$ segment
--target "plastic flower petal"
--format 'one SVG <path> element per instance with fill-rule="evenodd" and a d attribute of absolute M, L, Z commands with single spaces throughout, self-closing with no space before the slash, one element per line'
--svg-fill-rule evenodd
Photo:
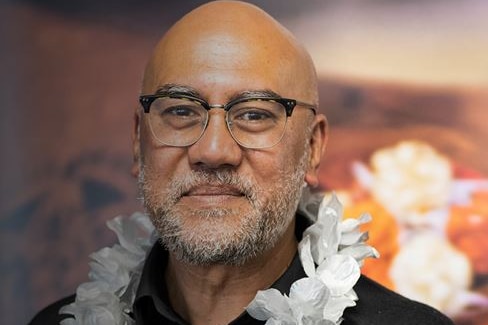
<path fill-rule="evenodd" d="M 354 306 L 358 298 L 353 288 L 360 276 L 360 267 L 365 257 L 378 257 L 378 252 L 364 243 L 368 235 L 360 232 L 360 226 L 372 219 L 367 213 L 358 219 L 347 220 L 340 222 L 342 215 L 342 207 L 334 194 L 332 198 L 327 204 L 323 198 L 318 211 L 317 221 L 304 232 L 303 237 L 298 247 L 299 255 L 305 272 L 308 277 L 298 280 L 290 287 L 290 297 L 282 296 L 275 288 L 260 292 L 247 308 L 250 315 L 259 320 L 266 320 L 266 325 L 313 325 L 317 324 L 326 325 L 340 324 L 345 308 Z"/>
<path fill-rule="evenodd" d="M 331 297 L 324 309 L 324 315 L 323 313 L 324 318 L 329 319 L 335 323 L 340 323 L 344 310 L 348 307 L 352 307 L 356 305 L 355 300 L 358 300 L 345 296 L 341 296 L 337 297 Z"/>
<path fill-rule="evenodd" d="M 305 230 L 303 234 L 304 237 L 308 235 L 310 236 L 311 244 L 311 252 L 316 264 L 320 264 L 325 258 L 337 252 L 341 235 L 338 224 L 342 214 L 342 207 L 336 196 L 334 194 L 328 203 L 324 199 L 320 205 L 317 220 L 314 224 Z"/>
<path fill-rule="evenodd" d="M 289 298 L 293 301 L 303 304 L 302 309 L 306 309 L 305 310 L 304 314 L 309 315 L 315 316 L 321 318 L 322 311 L 326 304 L 330 296 L 330 291 L 328 287 L 321 281 L 317 278 L 303 278 L 293 283 L 290 289 L 290 294 Z"/>
<path fill-rule="evenodd" d="M 111 248 L 106 247 L 90 255 L 93 260 L 90 264 L 89 281 L 80 285 L 77 290 L 74 302 L 61 308 L 60 313 L 65 314 L 71 314 L 74 318 L 65 319 L 61 325 L 94 325 L 99 324 L 130 325 L 134 323 L 127 312 L 131 310 L 137 285 L 139 281 L 146 254 L 155 241 L 154 228 L 146 214 L 136 213 L 128 218 L 117 217 L 107 222 L 108 227 L 116 233 L 120 244 L 116 244 Z"/>
<path fill-rule="evenodd" d="M 356 244 L 345 248 L 340 250 L 339 254 L 343 255 L 347 255 L 352 257 L 358 262 L 360 266 L 362 266 L 363 260 L 370 257 L 374 258 L 378 258 L 380 255 L 378 251 L 374 248 L 368 245 L 362 243 L 360 244 Z"/>
<path fill-rule="evenodd" d="M 277 289 L 272 288 L 262 291 L 258 291 L 258 292 L 254 299 L 246 309 L 249 314 L 254 318 L 259 320 L 263 320 L 272 319 L 293 322 L 291 315 L 290 307 L 289 303 L 288 298 L 282 295 Z"/>
<path fill-rule="evenodd" d="M 135 213 L 129 218 L 124 218 L 119 216 L 107 222 L 107 226 L 116 233 L 121 246 L 125 248 L 128 251 L 139 255 L 145 253 L 147 246 L 152 244 L 148 239 L 154 230 L 154 227 L 148 217 L 141 213 Z"/>
<path fill-rule="evenodd" d="M 87 282 L 78 287 L 77 292 L 77 296 L 78 304 L 71 304 L 62 308 L 60 312 L 74 315 L 76 319 L 68 319 L 60 324 L 82 324 L 86 325 L 107 324 L 129 324 L 125 318 L 121 306 L 118 302 L 118 297 L 112 293 L 106 291 L 107 287 L 103 283 Z"/>
<path fill-rule="evenodd" d="M 344 220 L 339 224 L 339 228 L 341 235 L 340 245 L 344 246 L 347 245 L 351 245 L 362 242 L 366 241 L 368 238 L 368 234 L 360 231 L 360 226 L 371 221 L 372 217 L 368 214 L 363 214 L 358 218 L 349 218 Z"/>
<path fill-rule="evenodd" d="M 311 277 L 315 275 L 315 264 L 312 256 L 311 249 L 311 243 L 309 235 L 306 235 L 300 242 L 298 248 L 299 256 L 304 270 L 307 276 Z"/>
<path fill-rule="evenodd" d="M 353 257 L 346 255 L 340 255 L 336 254 L 331 256 L 320 265 L 317 267 L 317 275 L 328 287 L 331 291 L 332 295 L 336 296 L 344 294 L 351 290 L 354 285 L 358 280 L 360 276 L 360 269 L 358 263 Z"/>

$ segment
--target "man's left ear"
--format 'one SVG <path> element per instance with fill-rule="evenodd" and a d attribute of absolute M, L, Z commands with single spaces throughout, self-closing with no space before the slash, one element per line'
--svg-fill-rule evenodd
<path fill-rule="evenodd" d="M 305 175 L 305 182 L 311 187 L 317 187 L 319 184 L 318 170 L 320 163 L 322 157 L 325 151 L 327 143 L 328 135 L 328 124 L 325 115 L 321 114 L 317 114 L 313 122 L 312 130 L 309 141 L 310 141 L 310 156 L 309 161 L 308 168 Z"/>

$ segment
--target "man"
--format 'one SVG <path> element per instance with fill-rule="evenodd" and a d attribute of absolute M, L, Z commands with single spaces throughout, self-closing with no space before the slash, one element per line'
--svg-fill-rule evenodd
<path fill-rule="evenodd" d="M 317 170 L 326 142 L 326 118 L 316 112 L 318 101 L 316 74 L 310 56 L 285 28 L 258 8 L 242 2 L 222 1 L 204 5 L 187 14 L 170 29 L 157 46 L 146 68 L 142 87 L 141 106 L 136 112 L 133 147 L 135 159 L 133 174 L 138 177 L 146 209 L 163 245 L 155 244 L 145 261 L 135 297 L 127 313 L 138 324 L 263 324 L 244 311 L 259 291 L 271 287 L 288 295 L 292 283 L 306 276 L 297 254 L 298 241 L 309 221 L 296 212 L 303 186 L 318 186 Z M 344 324 L 452 324 L 443 315 L 428 307 L 405 299 L 362 277 L 354 288 L 359 298 L 355 307 L 347 308 L 342 316 Z M 32 324 L 54 324 L 70 315 L 58 315 L 59 308 L 74 301 L 73 295 L 47 308 L 33 320 Z"/>

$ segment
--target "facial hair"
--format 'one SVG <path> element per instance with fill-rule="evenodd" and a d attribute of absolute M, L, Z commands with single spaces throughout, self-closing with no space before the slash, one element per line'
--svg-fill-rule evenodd
<path fill-rule="evenodd" d="M 292 221 L 294 217 L 304 182 L 304 175 L 309 155 L 307 149 L 297 165 L 290 166 L 279 173 L 279 181 L 265 190 L 259 187 L 248 178 L 241 177 L 235 170 L 228 168 L 209 170 L 192 170 L 186 175 L 173 178 L 165 189 L 157 188 L 157 174 L 142 164 L 139 180 L 139 185 L 146 210 L 159 234 L 161 244 L 179 260 L 194 265 L 212 265 L 216 264 L 241 265 L 256 256 L 274 247 Z M 197 186 L 231 187 L 239 191 L 245 203 L 236 208 L 222 207 L 200 209 L 178 205 L 179 200 L 189 191 Z"/>

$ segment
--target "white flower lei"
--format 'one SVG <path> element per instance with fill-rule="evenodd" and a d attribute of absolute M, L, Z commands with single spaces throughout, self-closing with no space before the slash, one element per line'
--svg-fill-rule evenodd
<path fill-rule="evenodd" d="M 305 230 L 303 238 L 299 244 L 299 255 L 307 277 L 295 281 L 291 286 L 289 296 L 283 295 L 277 290 L 272 288 L 259 292 L 247 308 L 247 312 L 256 319 L 265 321 L 269 325 L 304 325 L 313 324 L 332 325 L 341 323 L 344 309 L 355 305 L 358 298 L 353 288 L 360 276 L 360 267 L 365 258 L 380 256 L 375 249 L 365 244 L 368 234 L 359 232 L 360 225 L 370 221 L 371 217 L 366 214 L 357 219 L 346 219 L 342 221 L 342 206 L 335 196 L 326 204 L 324 198 L 320 204 L 316 222 Z M 110 248 L 106 247 L 90 255 L 93 260 L 90 264 L 89 281 L 82 284 L 77 288 L 75 302 L 61 308 L 60 314 L 70 314 L 75 317 L 62 320 L 61 325 L 131 325 L 136 324 L 130 315 L 147 253 L 158 238 L 151 222 L 147 216 L 141 213 L 135 213 L 130 218 L 117 217 L 107 222 L 108 227 L 116 233 L 119 243 Z"/>

